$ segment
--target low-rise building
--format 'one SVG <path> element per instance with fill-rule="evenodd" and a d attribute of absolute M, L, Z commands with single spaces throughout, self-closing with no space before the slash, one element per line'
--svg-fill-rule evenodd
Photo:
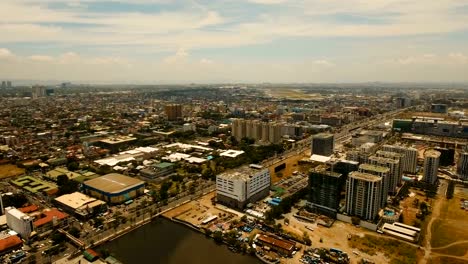
<path fill-rule="evenodd" d="M 65 211 L 69 213 L 83 218 L 90 217 L 98 213 L 105 211 L 107 207 L 105 202 L 89 196 L 78 192 L 74 192 L 74 193 L 62 195 L 54 199 L 54 202 L 61 208 Z"/>
<path fill-rule="evenodd" d="M 84 192 L 89 195 L 112 204 L 122 203 L 128 200 L 138 197 L 144 193 L 144 189 L 145 183 L 141 180 L 116 173 L 112 173 L 84 182 L 83 185 Z"/>
<path fill-rule="evenodd" d="M 216 180 L 217 198 L 218 202 L 225 204 L 231 207 L 242 209 L 244 208 L 246 204 L 260 200 L 267 196 L 268 197 L 271 180 L 268 168 L 263 168 L 262 166 L 251 164 L 252 165 L 242 167 L 234 170 L 227 171 L 216 176 Z"/>

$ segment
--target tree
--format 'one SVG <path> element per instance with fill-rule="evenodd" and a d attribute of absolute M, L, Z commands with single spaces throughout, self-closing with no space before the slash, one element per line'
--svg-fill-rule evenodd
<path fill-rule="evenodd" d="M 75 161 L 71 161 L 73 162 L 69 162 L 67 165 L 67 169 L 70 171 L 75 171 L 79 169 L 79 163 Z"/>
<path fill-rule="evenodd" d="M 71 227 L 68 233 L 73 236 L 77 238 L 81 237 L 80 236 L 80 230 L 77 228 L 73 226 L 72 229 Z"/>
<path fill-rule="evenodd" d="M 214 241 L 217 243 L 222 243 L 223 239 L 223 235 L 221 231 L 215 231 L 213 234 Z"/>
<path fill-rule="evenodd" d="M 245 223 L 246 221 L 247 223 L 247 217 L 248 216 L 244 215 L 241 217 L 241 221 Z"/>
<path fill-rule="evenodd" d="M 54 246 L 55 245 L 59 244 L 65 241 L 66 237 L 65 235 L 57 231 L 57 232 L 54 233 L 51 238 L 53 242 Z"/>

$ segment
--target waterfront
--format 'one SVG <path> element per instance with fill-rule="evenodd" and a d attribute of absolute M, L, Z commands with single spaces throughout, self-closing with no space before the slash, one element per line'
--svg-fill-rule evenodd
<path fill-rule="evenodd" d="M 141 263 L 187 264 L 196 264 L 200 263 L 213 264 L 219 263 L 228 264 L 258 264 L 262 262 L 254 257 L 231 252 L 225 245 L 218 245 L 212 240 L 199 233 L 181 225 L 162 218 L 157 218 L 150 223 L 143 226 L 138 229 L 105 244 L 100 247 L 109 250 L 117 259 L 126 264 Z"/>

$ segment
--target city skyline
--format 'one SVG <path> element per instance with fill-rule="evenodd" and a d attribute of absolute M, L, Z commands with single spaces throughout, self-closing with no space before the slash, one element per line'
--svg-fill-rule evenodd
<path fill-rule="evenodd" d="M 381 81 L 386 82 L 466 82 L 468 67 L 468 1 L 439 1 L 422 4 L 416 1 L 365 1 L 359 0 L 345 1 L 248 0 L 242 1 L 192 1 L 138 0 L 101 1 L 95 0 L 74 1 L 56 0 L 8 0 L 0 2 L 0 70 L 2 79 L 67 80 L 77 82 L 128 83 L 251 82 L 328 83 Z"/>

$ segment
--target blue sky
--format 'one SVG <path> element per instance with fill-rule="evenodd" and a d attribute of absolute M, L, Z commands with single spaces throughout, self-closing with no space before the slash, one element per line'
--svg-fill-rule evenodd
<path fill-rule="evenodd" d="M 403 82 L 409 81 L 454 82 L 468 82 L 468 0 L 439 0 L 435 1 L 401 0 L 209 0 L 191 1 L 149 0 L 0 0 L 0 78 L 48 80 L 52 79 L 88 82 L 188 83 L 193 82 L 356 82 L 378 81 Z"/>

